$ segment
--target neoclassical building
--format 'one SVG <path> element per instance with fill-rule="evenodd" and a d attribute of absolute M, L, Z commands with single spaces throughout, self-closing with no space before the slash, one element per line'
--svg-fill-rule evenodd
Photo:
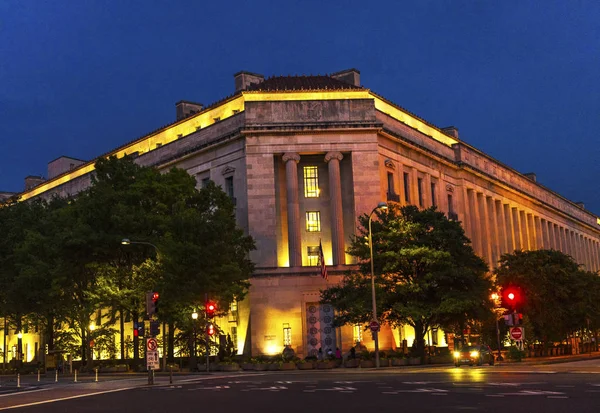
<path fill-rule="evenodd" d="M 557 249 L 570 255 L 586 269 L 600 270 L 600 218 L 537 182 L 534 174 L 522 174 L 460 140 L 457 127 L 437 127 L 361 85 L 359 71 L 352 69 L 325 76 L 265 77 L 244 71 L 236 74 L 234 94 L 208 107 L 184 100 L 176 104 L 177 121 L 113 150 L 109 155 L 135 154 L 137 163 L 165 170 L 175 166 L 196 177 L 199 187 L 211 180 L 220 185 L 235 200 L 237 223 L 255 238 L 257 247 L 251 257 L 257 266 L 247 299 L 232 306 L 231 316 L 221 320 L 221 327 L 232 335 L 240 354 L 275 354 L 287 343 L 301 355 L 313 354 L 319 347 L 347 350 L 359 339 L 371 347 L 371 335 L 362 336 L 362 326 L 332 327 L 333 308 L 319 304 L 319 291 L 340 281 L 342 274 L 356 264 L 346 252 L 360 214 L 368 213 L 381 201 L 416 205 L 424 208 L 435 205 L 452 219 L 461 221 L 477 253 L 494 267 L 501 254 L 519 249 Z M 95 162 L 63 157 L 50 162 L 48 179 L 30 179 L 27 189 L 20 195 L 22 200 L 54 194 L 72 195 L 89 186 Z M 398 347 L 404 338 L 411 344 L 414 334 L 409 327 L 392 330 L 384 327 L 380 335 L 381 348 Z M 319 241 L 322 242 L 330 279 L 322 280 L 317 266 Z M 433 330 L 427 338 L 433 344 L 444 345 L 442 333 Z"/>

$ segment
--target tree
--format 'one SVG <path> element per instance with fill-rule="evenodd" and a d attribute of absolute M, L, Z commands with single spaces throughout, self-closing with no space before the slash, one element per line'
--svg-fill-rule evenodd
<path fill-rule="evenodd" d="M 498 285 L 504 288 L 511 286 L 519 288 L 521 297 L 517 310 L 527 316 L 533 331 L 528 331 L 528 336 L 544 343 L 563 340 L 567 335 L 589 326 L 598 326 L 600 318 L 600 280 L 596 274 L 585 271 L 569 256 L 557 250 L 536 250 L 534 251 L 516 251 L 502 256 L 495 272 Z"/>
<path fill-rule="evenodd" d="M 415 329 L 415 346 L 418 354 L 424 358 L 425 336 L 428 329 L 437 326 L 447 329 L 457 329 L 488 314 L 491 309 L 490 294 L 492 283 L 486 274 L 488 269 L 484 261 L 475 255 L 459 222 L 449 220 L 433 207 L 422 211 L 413 206 L 396 207 L 392 205 L 387 211 L 378 213 L 379 220 L 372 223 L 374 266 L 376 277 L 378 313 L 382 322 L 395 326 L 407 324 Z M 360 259 L 360 271 L 345 276 L 341 284 L 321 292 L 322 301 L 334 304 L 338 314 L 336 321 L 339 324 L 367 322 L 371 317 L 370 272 L 369 249 L 365 239 L 368 235 L 368 215 L 359 217 L 359 235 L 354 238 L 349 253 Z"/>

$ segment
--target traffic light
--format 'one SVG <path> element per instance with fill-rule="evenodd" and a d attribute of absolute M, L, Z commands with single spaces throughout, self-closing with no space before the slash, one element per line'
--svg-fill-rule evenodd
<path fill-rule="evenodd" d="M 502 293 L 502 307 L 513 311 L 517 309 L 520 304 L 522 300 L 520 289 L 513 287 L 505 287 Z"/>
<path fill-rule="evenodd" d="M 160 325 L 159 321 L 150 321 L 150 334 L 153 338 L 154 337 L 160 334 Z"/>
<path fill-rule="evenodd" d="M 159 293 L 157 292 L 147 292 L 146 295 L 146 312 L 148 317 L 150 317 L 154 314 L 157 314 L 159 309 Z"/>
<path fill-rule="evenodd" d="M 207 319 L 211 319 L 214 318 L 217 307 L 216 303 L 212 301 L 207 301 L 205 304 L 205 309 L 206 317 Z"/>
<path fill-rule="evenodd" d="M 134 332 L 134 337 L 144 337 L 145 331 L 144 326 L 144 322 L 134 322 L 134 329 L 133 334 Z"/>
<path fill-rule="evenodd" d="M 206 333 L 207 335 L 212 337 L 215 333 L 215 328 L 213 324 L 211 323 L 209 323 L 206 328 Z"/>

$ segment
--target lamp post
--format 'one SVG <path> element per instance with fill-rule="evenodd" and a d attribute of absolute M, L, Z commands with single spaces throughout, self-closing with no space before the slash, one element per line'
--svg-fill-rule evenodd
<path fill-rule="evenodd" d="M 89 334 L 88 341 L 90 352 L 89 364 L 90 368 L 93 367 L 93 349 L 95 344 L 93 335 L 96 328 L 95 324 L 92 321 L 89 326 Z"/>
<path fill-rule="evenodd" d="M 121 242 L 122 245 L 130 245 L 134 244 L 143 245 L 147 245 L 153 247 L 156 253 L 157 259 L 160 259 L 160 252 L 157 246 L 149 242 L 143 241 L 132 241 L 127 238 L 123 238 Z M 154 382 L 154 370 L 148 368 L 148 384 L 153 386 Z M 166 368 L 166 358 L 165 345 L 166 340 L 163 340 L 163 368 Z M 147 358 L 148 351 L 146 348 L 146 362 Z M 152 326 L 152 317 L 150 320 L 150 326 Z M 163 330 L 163 336 L 165 335 L 164 328 Z M 148 335 L 151 337 L 153 335 Z"/>
<path fill-rule="evenodd" d="M 191 350 L 190 365 L 190 371 L 195 371 L 197 367 L 196 362 L 196 353 L 197 337 L 196 324 L 198 317 L 198 312 L 194 310 L 195 311 L 191 314 L 193 325 L 193 337 L 192 344 L 193 346 Z"/>
<path fill-rule="evenodd" d="M 378 209 L 385 210 L 388 208 L 387 203 L 381 201 L 371 212 L 369 215 L 368 227 L 369 235 L 370 264 L 371 268 L 371 276 L 372 298 L 372 309 L 373 321 L 377 321 L 376 296 L 375 292 L 374 269 L 373 255 L 372 234 L 372 216 Z M 376 368 L 380 367 L 378 334 L 378 331 L 374 331 L 373 333 L 375 345 L 375 356 Z"/>
<path fill-rule="evenodd" d="M 17 346 L 17 366 L 19 372 L 22 365 L 23 354 L 22 347 L 22 342 L 23 334 L 20 330 L 17 334 L 18 341 Z"/>
<path fill-rule="evenodd" d="M 503 358 L 501 354 L 501 350 L 500 348 L 501 344 L 500 340 L 499 321 L 498 314 L 495 314 L 496 327 L 497 339 L 497 360 L 499 361 L 503 361 Z M 491 297 L 495 304 L 496 306 L 500 295 L 496 293 L 492 293 Z"/>

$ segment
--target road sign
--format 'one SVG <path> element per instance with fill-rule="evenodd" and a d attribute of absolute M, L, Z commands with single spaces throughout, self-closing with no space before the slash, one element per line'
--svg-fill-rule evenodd
<path fill-rule="evenodd" d="M 512 327 L 510 330 L 510 335 L 511 339 L 516 340 L 522 340 L 524 337 L 524 328 L 522 327 Z"/>
<path fill-rule="evenodd" d="M 378 332 L 380 329 L 380 324 L 375 320 L 374 320 L 370 322 L 369 327 L 370 328 L 372 332 Z"/>
<path fill-rule="evenodd" d="M 147 350 L 150 351 L 156 351 L 158 347 L 158 346 L 157 342 L 155 338 L 148 338 L 147 341 Z"/>
<path fill-rule="evenodd" d="M 154 350 L 148 350 L 147 353 L 147 369 L 150 370 L 156 370 L 160 368 L 160 364 L 158 355 L 158 351 Z"/>

